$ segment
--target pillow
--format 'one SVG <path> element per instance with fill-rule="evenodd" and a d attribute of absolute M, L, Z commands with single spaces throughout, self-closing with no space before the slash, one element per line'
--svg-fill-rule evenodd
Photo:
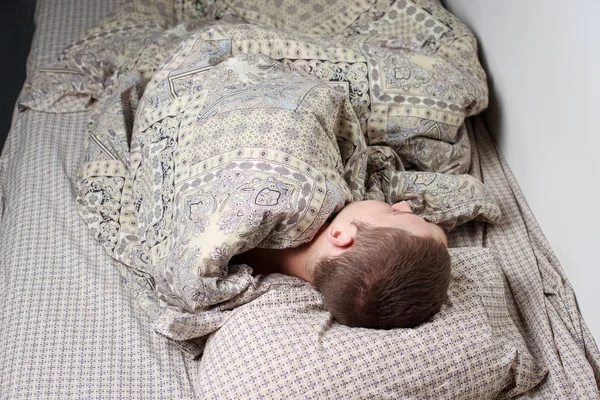
<path fill-rule="evenodd" d="M 523 394 L 537 385 L 548 371 L 533 358 L 508 312 L 506 299 L 508 295 L 502 273 L 489 250 L 478 248 L 450 248 L 453 270 L 448 299 L 442 309 L 432 320 L 412 329 L 376 330 L 347 327 L 334 322 L 323 306 L 321 296 L 309 285 L 270 291 L 235 311 L 221 329 L 209 337 L 198 370 L 198 397 L 256 398 L 297 398 L 302 396 L 321 399 L 356 398 L 397 398 L 484 399 L 506 398 Z"/>

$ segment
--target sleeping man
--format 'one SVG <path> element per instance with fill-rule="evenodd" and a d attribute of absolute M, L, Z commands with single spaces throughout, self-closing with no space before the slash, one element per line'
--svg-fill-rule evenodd
<path fill-rule="evenodd" d="M 406 171 L 398 154 L 386 145 L 367 145 L 364 132 L 363 106 L 352 103 L 339 84 L 328 84 L 311 74 L 261 54 L 232 54 L 232 37 L 249 38 L 248 26 L 210 27 L 189 37 L 168 57 L 147 84 L 142 98 L 136 97 L 146 81 L 134 73 L 122 79 L 91 127 L 87 158 L 79 172 L 79 211 L 112 257 L 121 262 L 125 279 L 136 292 L 135 297 L 153 319 L 155 330 L 177 341 L 203 337 L 219 328 L 232 310 L 275 288 L 310 283 L 323 294 L 324 305 L 336 321 L 347 325 L 385 329 L 416 326 L 434 315 L 443 304 L 450 279 L 450 265 L 445 230 L 472 219 L 495 221 L 500 210 L 480 182 L 468 175 L 451 175 L 420 171 Z M 128 135 L 115 132 L 132 132 L 130 142 L 122 139 Z M 131 109 L 137 109 L 131 126 Z"/>
<path fill-rule="evenodd" d="M 445 299 L 450 279 L 450 259 L 448 254 L 446 233 L 439 227 L 414 214 L 406 200 L 392 205 L 376 200 L 350 202 L 330 222 L 326 222 L 311 241 L 294 248 L 279 250 L 255 248 L 233 258 L 232 262 L 246 263 L 259 273 L 281 273 L 298 277 L 313 284 L 323 294 L 325 306 L 337 321 L 346 325 L 384 329 L 403 327 L 413 327 L 428 319 L 439 310 Z"/>

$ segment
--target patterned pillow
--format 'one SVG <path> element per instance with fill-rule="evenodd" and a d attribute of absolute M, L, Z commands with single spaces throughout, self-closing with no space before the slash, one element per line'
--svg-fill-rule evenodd
<path fill-rule="evenodd" d="M 351 398 L 392 398 L 487 399 L 518 396 L 536 386 L 545 377 L 546 369 L 537 363 L 528 350 L 523 339 L 509 314 L 506 301 L 507 294 L 501 271 L 488 250 L 471 248 L 450 249 L 453 263 L 453 277 L 446 304 L 434 319 L 414 329 L 374 330 L 347 327 L 333 322 L 322 304 L 320 295 L 308 285 L 271 291 L 235 311 L 226 324 L 209 338 L 199 368 L 199 397 L 230 398 L 309 398 L 328 399 Z"/>

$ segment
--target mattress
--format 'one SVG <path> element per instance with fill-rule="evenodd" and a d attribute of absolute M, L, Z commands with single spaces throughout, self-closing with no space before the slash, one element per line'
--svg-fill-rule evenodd
<path fill-rule="evenodd" d="M 154 331 L 150 318 L 135 302 L 117 263 L 94 238 L 77 212 L 77 172 L 82 160 L 91 110 L 55 114 L 28 109 L 15 112 L 12 127 L 0 159 L 0 267 L 1 271 L 0 350 L 0 398 L 335 398 L 344 397 L 367 398 L 427 397 L 458 398 L 520 397 L 525 398 L 599 398 L 600 353 L 578 310 L 575 294 L 507 165 L 479 117 L 470 117 L 464 122 L 471 150 L 469 174 L 483 182 L 499 203 L 503 217 L 496 223 L 470 222 L 453 230 L 449 238 L 457 277 L 471 283 L 463 287 L 481 291 L 481 307 L 488 320 L 510 322 L 510 334 L 502 335 L 503 326 L 472 321 L 472 332 L 452 330 L 456 326 L 466 327 L 465 321 L 448 326 L 448 334 L 437 337 L 438 344 L 456 351 L 456 358 L 473 361 L 462 368 L 449 358 L 435 357 L 439 349 L 423 340 L 424 336 L 383 337 L 375 341 L 362 330 L 344 347 L 348 331 L 332 329 L 329 336 L 318 335 L 324 321 L 318 321 L 294 299 L 313 299 L 315 292 L 305 285 L 291 291 L 272 291 L 236 311 L 221 329 L 202 340 L 203 354 L 198 357 L 182 351 L 180 346 Z M 50 62 L 66 46 L 124 2 L 117 1 L 39 0 L 36 7 L 36 29 L 28 62 L 28 73 Z M 509 350 L 496 370 L 488 366 L 496 361 L 467 343 L 478 335 L 496 337 L 495 345 Z M 461 304 L 463 293 L 457 289 L 452 295 Z M 318 333 L 301 337 L 311 325 Z M 504 379 L 495 385 L 492 381 L 500 374 Z M 478 268 L 492 263 L 499 268 Z M 515 371 L 499 371 L 506 366 Z"/>

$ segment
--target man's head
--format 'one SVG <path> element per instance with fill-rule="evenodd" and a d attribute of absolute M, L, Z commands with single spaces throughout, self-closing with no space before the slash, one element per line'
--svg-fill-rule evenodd
<path fill-rule="evenodd" d="M 352 202 L 342 209 L 319 236 L 319 260 L 312 272 L 312 282 L 323 295 L 326 307 L 337 321 L 346 325 L 385 329 L 416 326 L 430 318 L 439 310 L 446 298 L 450 279 L 450 260 L 447 249 L 447 240 L 444 231 L 436 225 L 428 222 L 413 214 L 406 201 L 392 205 L 376 201 Z"/>

